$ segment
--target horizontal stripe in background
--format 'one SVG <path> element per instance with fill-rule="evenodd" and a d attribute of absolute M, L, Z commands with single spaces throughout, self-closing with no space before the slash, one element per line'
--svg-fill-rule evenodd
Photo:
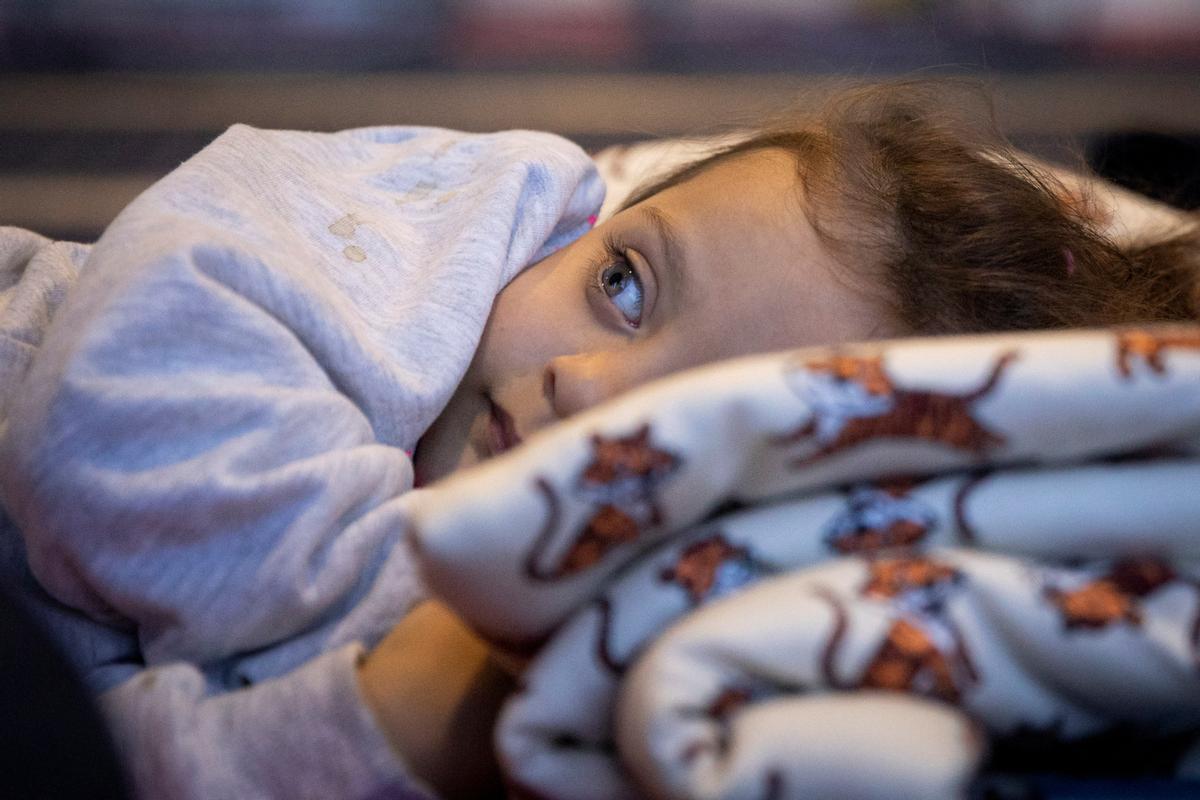
<path fill-rule="evenodd" d="M 327 130 L 382 124 L 424 124 L 471 130 L 526 128 L 549 130 L 570 137 L 588 149 L 659 136 L 710 133 L 736 123 L 748 123 L 801 97 L 816 100 L 845 80 L 829 76 L 780 73 L 749 74 L 583 73 L 410 73 L 320 74 L 0 74 L 0 224 L 19 225 L 59 238 L 90 240 L 138 193 L 236 121 L 264 127 Z M 1115 70 L 995 74 L 980 77 L 995 92 L 998 121 L 1020 144 L 1047 158 L 1066 152 L 1066 144 L 1098 132 L 1134 129 L 1200 133 L 1200 84 L 1190 72 L 1149 73 Z"/>

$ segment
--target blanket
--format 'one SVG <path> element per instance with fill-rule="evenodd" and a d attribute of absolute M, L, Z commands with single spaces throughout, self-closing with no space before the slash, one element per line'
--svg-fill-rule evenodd
<path fill-rule="evenodd" d="M 406 521 L 429 586 L 498 647 L 536 653 L 501 721 L 497 744 L 516 795 L 535 798 L 948 797 L 960 795 L 995 737 L 1026 733 L 1066 741 L 1120 728 L 1156 736 L 1200 727 L 1200 467 L 1200 326 L 1153 327 L 901 340 L 749 357 L 670 377 L 550 429 L 509 454 L 407 498 Z"/>

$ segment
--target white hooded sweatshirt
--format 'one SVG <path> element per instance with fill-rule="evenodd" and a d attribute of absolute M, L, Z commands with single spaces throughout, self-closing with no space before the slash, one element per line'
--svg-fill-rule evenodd
<path fill-rule="evenodd" d="M 237 125 L 134 201 L 92 246 L 53 242 L 20 229 L 0 229 L 0 576 L 19 585 L 87 681 L 98 691 L 137 789 L 146 798 L 400 798 L 418 790 L 358 696 L 354 662 L 423 595 L 399 530 L 396 498 L 412 486 L 410 450 L 450 397 L 468 367 L 496 293 L 520 270 L 584 233 L 604 194 L 589 157 L 565 139 L 529 132 L 471 135 L 426 128 L 373 128 L 329 134 L 258 130 Z"/>

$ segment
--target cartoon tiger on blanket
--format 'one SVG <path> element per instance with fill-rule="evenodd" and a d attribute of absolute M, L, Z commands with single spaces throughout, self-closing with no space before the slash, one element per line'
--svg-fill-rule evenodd
<path fill-rule="evenodd" d="M 920 439 L 979 455 L 1005 443 L 1005 437 L 976 420 L 973 406 L 995 390 L 1005 370 L 1016 358 L 1016 352 L 1001 353 L 979 387 L 962 394 L 905 388 L 896 385 L 884 367 L 882 356 L 835 355 L 806 361 L 789 375 L 789 384 L 813 409 L 810 418 L 800 427 L 775 439 L 775 444 L 786 445 L 811 440 L 818 445 L 816 450 L 792 462 L 800 467 L 870 440 L 881 439 Z"/>
<path fill-rule="evenodd" d="M 656 498 L 659 486 L 677 470 L 681 462 L 675 454 L 651 444 L 651 426 L 645 423 L 631 435 L 622 437 L 592 436 L 592 458 L 580 473 L 573 492 L 577 498 L 594 505 L 595 509 L 568 546 L 556 565 L 548 566 L 543 561 L 559 526 L 560 502 L 557 491 L 544 477 L 535 483 L 548 507 L 547 521 L 526 560 L 526 575 L 537 580 L 554 580 L 583 571 L 599 561 L 616 546 L 636 540 L 644 528 L 661 525 L 664 519 Z"/>
<path fill-rule="evenodd" d="M 1138 602 L 1176 580 L 1177 576 L 1170 566 L 1156 559 L 1141 558 L 1119 560 L 1105 574 L 1071 589 L 1051 585 L 1044 588 L 1044 595 L 1060 612 L 1065 630 L 1082 629 L 1100 630 L 1119 623 L 1139 626 L 1143 616 Z"/>
<path fill-rule="evenodd" d="M 826 524 L 824 539 L 831 549 L 840 554 L 869 554 L 889 549 L 914 547 L 921 543 L 929 532 L 937 523 L 937 515 L 929 506 L 910 496 L 916 481 L 895 479 L 889 481 L 855 486 L 848 493 L 846 507 Z"/>
<path fill-rule="evenodd" d="M 1120 330 L 1117 335 L 1117 369 L 1122 378 L 1129 379 L 1133 376 L 1135 359 L 1142 361 L 1154 375 L 1163 375 L 1167 372 L 1163 355 L 1166 351 L 1175 349 L 1200 350 L 1200 330 L 1190 328 L 1172 332 L 1165 331 L 1157 333 L 1140 329 Z"/>
<path fill-rule="evenodd" d="M 863 597 L 887 602 L 899 612 L 886 631 L 876 650 L 856 680 L 845 680 L 837 676 L 834 666 L 850 622 L 841 601 L 830 592 L 823 595 L 834 609 L 835 624 L 822 656 L 823 671 L 830 686 L 841 689 L 873 688 L 914 693 L 957 703 L 965 689 L 978 684 L 979 676 L 962 637 L 954 623 L 945 613 L 945 601 L 963 581 L 961 572 L 955 567 L 924 557 L 889 558 L 867 561 L 868 577 L 858 593 Z"/>

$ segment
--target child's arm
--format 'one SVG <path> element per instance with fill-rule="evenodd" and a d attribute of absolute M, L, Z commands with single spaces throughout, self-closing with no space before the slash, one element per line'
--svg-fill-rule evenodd
<path fill-rule="evenodd" d="M 492 745 L 492 727 L 500 704 L 512 689 L 514 679 L 494 665 L 481 641 L 439 603 L 427 601 L 414 610 L 366 658 L 354 644 L 321 656 L 289 674 L 231 692 L 211 695 L 203 676 L 193 665 L 178 663 L 142 670 L 102 696 L 102 704 L 127 768 L 140 795 L 195 800 L 214 797 L 353 798 L 374 796 L 423 797 L 420 786 L 428 786 L 443 800 L 495 798 L 503 794 Z"/>
<path fill-rule="evenodd" d="M 427 782 L 445 798 L 481 798 L 502 795 L 502 786 L 493 748 L 493 728 L 501 703 L 514 688 L 515 680 L 495 664 L 486 645 L 441 603 L 429 600 L 412 612 L 368 655 L 358 674 L 364 696 L 396 749 L 415 774 Z"/>
<path fill-rule="evenodd" d="M 179 800 L 209 800 L 213 798 L 346 798 L 395 797 L 407 800 L 433 800 L 395 752 L 365 702 L 356 680 L 363 649 L 352 645 L 324 654 L 288 674 L 234 691 L 214 694 L 195 665 L 179 662 L 143 670 L 101 696 L 101 705 L 137 797 Z"/>

